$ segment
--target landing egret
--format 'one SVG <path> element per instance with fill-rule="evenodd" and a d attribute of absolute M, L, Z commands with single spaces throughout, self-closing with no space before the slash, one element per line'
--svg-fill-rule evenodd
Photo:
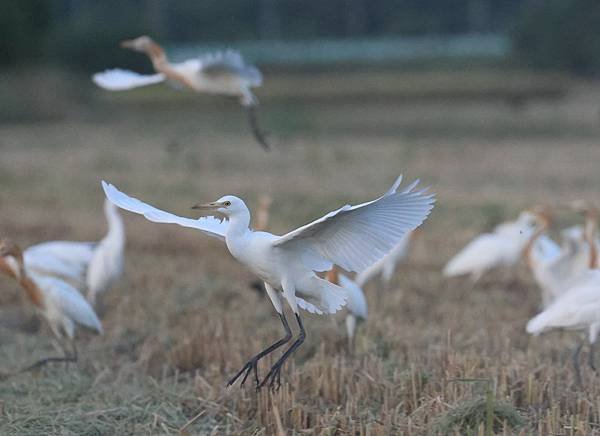
<path fill-rule="evenodd" d="M 536 335 L 552 329 L 558 328 L 580 330 L 588 330 L 588 334 L 590 346 L 589 365 L 595 372 L 594 359 L 594 348 L 600 329 L 600 270 L 588 270 L 578 277 L 565 292 L 561 295 L 542 312 L 529 321 L 526 328 L 528 333 Z M 579 364 L 579 354 L 583 344 L 579 344 L 572 356 L 578 383 L 581 384 L 581 380 Z"/>
<path fill-rule="evenodd" d="M 262 74 L 255 66 L 247 64 L 238 52 L 230 50 L 208 54 L 196 59 L 192 59 L 179 63 L 170 63 L 162 47 L 148 36 L 141 36 L 135 39 L 123 41 L 120 46 L 135 51 L 145 53 L 150 59 L 157 74 L 151 75 L 144 75 L 121 69 L 113 69 L 94 74 L 92 78 L 95 84 L 109 91 L 120 91 L 167 81 L 197 92 L 238 97 L 241 105 L 247 110 L 253 135 L 260 145 L 266 150 L 270 149 L 264 134 L 259 128 L 256 115 L 258 100 L 250 88 L 262 86 Z"/>
<path fill-rule="evenodd" d="M 107 222 L 108 230 L 103 239 L 97 242 L 55 241 L 45 242 L 28 247 L 23 253 L 24 261 L 28 271 L 41 275 L 53 276 L 67 281 L 79 287 L 87 287 L 87 299 L 93 304 L 95 304 L 97 296 L 111 287 L 119 278 L 123 269 L 125 234 L 122 220 L 117 208 L 106 199 L 104 205 L 104 212 Z"/>
<path fill-rule="evenodd" d="M 500 224 L 496 227 L 492 233 L 483 233 L 470 242 L 445 265 L 443 272 L 445 276 L 449 277 L 469 274 L 472 282 L 476 283 L 487 271 L 501 267 L 507 268 L 515 266 L 519 262 L 523 248 L 532 232 L 535 219 L 531 213 L 524 211 L 519 216 L 517 220 Z"/>
<path fill-rule="evenodd" d="M 354 345 L 355 332 L 358 321 L 363 321 L 367 319 L 368 311 L 368 305 L 363 291 L 356 281 L 339 272 L 335 267 L 327 273 L 326 278 L 329 281 L 343 288 L 347 294 L 347 300 L 346 302 L 347 312 L 345 320 L 349 348 L 352 349 Z"/>
<path fill-rule="evenodd" d="M 39 275 L 28 271 L 26 267 L 21 249 L 13 242 L 4 238 L 0 242 L 0 271 L 16 280 L 24 291 L 27 298 L 47 321 L 52 331 L 57 338 L 64 352 L 64 357 L 52 357 L 43 359 L 24 370 L 30 370 L 52 362 L 73 362 L 77 360 L 77 350 L 74 342 L 76 325 L 80 325 L 102 335 L 102 327 L 101 323 L 91 306 L 77 290 L 67 283 L 57 278 Z"/>
<path fill-rule="evenodd" d="M 242 385 L 253 370 L 257 388 L 267 385 L 273 388 L 280 385 L 280 373 L 282 366 L 294 351 L 304 342 L 306 334 L 300 315 L 299 308 L 315 313 L 334 313 L 344 306 L 347 296 L 342 288 L 318 277 L 315 272 L 329 271 L 335 264 L 348 271 L 361 272 L 389 252 L 405 234 L 420 225 L 426 218 L 433 207 L 434 195 L 421 191 L 410 190 L 396 192 L 401 180 L 400 176 L 389 191 L 377 199 L 354 206 L 345 205 L 308 224 L 281 236 L 265 232 L 256 232 L 250 229 L 250 213 L 243 200 L 230 194 L 211 203 L 195 205 L 194 209 L 217 213 L 224 216 L 224 220 L 209 216 L 196 219 L 184 218 L 161 210 L 128 196 L 106 182 L 102 182 L 107 198 L 120 208 L 144 215 L 150 222 L 171 223 L 193 228 L 225 242 L 231 254 L 264 281 L 266 291 L 281 320 L 286 336 L 251 358 L 237 374 L 229 380 L 228 387 L 243 375 Z M 259 382 L 257 364 L 260 359 L 292 340 L 292 333 L 283 310 L 284 299 L 294 313 L 300 332 L 297 338 L 275 363 L 263 380 Z"/>

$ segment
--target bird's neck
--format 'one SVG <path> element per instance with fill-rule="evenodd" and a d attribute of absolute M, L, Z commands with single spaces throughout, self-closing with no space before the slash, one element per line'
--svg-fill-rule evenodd
<path fill-rule="evenodd" d="M 548 227 L 548 222 L 545 220 L 543 220 L 536 230 L 531 236 L 523 250 L 523 254 L 531 270 L 535 270 L 537 265 L 534 258 L 533 253 L 533 248 L 536 242 L 543 233 L 545 233 Z"/>
<path fill-rule="evenodd" d="M 586 217 L 585 230 L 584 234 L 585 234 L 586 241 L 589 247 L 589 268 L 594 269 L 598 267 L 598 254 L 596 244 L 596 235 L 597 231 L 596 226 L 596 218 L 595 214 L 588 214 Z"/>
<path fill-rule="evenodd" d="M 105 238 L 121 245 L 124 245 L 125 238 L 124 233 L 124 226 L 120 214 L 116 210 L 111 208 L 106 210 L 106 217 L 108 224 L 108 230 L 107 234 Z"/>
<path fill-rule="evenodd" d="M 235 214 L 229 217 L 229 224 L 226 233 L 226 242 L 229 249 L 232 253 L 235 256 L 249 233 L 250 215 L 248 211 L 244 211 Z"/>
<path fill-rule="evenodd" d="M 30 302 L 37 307 L 43 307 L 43 295 L 39 287 L 31 277 L 27 275 L 26 271 L 22 271 L 18 279 L 18 281 L 25 293 Z"/>
<path fill-rule="evenodd" d="M 151 42 L 146 49 L 145 52 L 152 62 L 156 70 L 160 70 L 158 68 L 163 66 L 168 65 L 168 61 L 166 55 L 164 51 L 157 43 Z"/>

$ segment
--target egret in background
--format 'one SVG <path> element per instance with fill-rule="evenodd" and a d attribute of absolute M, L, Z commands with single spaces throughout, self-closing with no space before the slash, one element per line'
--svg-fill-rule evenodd
<path fill-rule="evenodd" d="M 384 289 L 388 289 L 392 278 L 397 267 L 407 259 L 411 245 L 421 229 L 417 229 L 405 235 L 387 255 L 361 273 L 357 275 L 355 279 L 356 283 L 359 287 L 363 287 L 371 280 L 379 276 L 382 282 Z"/>
<path fill-rule="evenodd" d="M 110 201 L 104 200 L 104 212 L 109 229 L 103 239 L 97 242 L 55 241 L 45 242 L 31 246 L 24 250 L 23 257 L 27 270 L 38 275 L 44 275 L 56 277 L 65 280 L 78 287 L 87 289 L 87 298 L 91 303 L 95 304 L 97 296 L 109 289 L 120 277 L 123 270 L 125 238 L 124 226 L 117 208 Z"/>
<path fill-rule="evenodd" d="M 363 290 L 357 283 L 338 271 L 338 269 L 334 267 L 327 273 L 326 278 L 328 281 L 341 287 L 346 291 L 347 297 L 346 305 L 347 311 L 345 320 L 349 348 L 351 351 L 354 347 L 355 332 L 358 322 L 367 320 L 368 306 Z"/>
<path fill-rule="evenodd" d="M 161 210 L 128 196 L 106 182 L 102 183 L 108 199 L 121 208 L 143 215 L 152 222 L 171 223 L 193 228 L 225 242 L 231 254 L 264 281 L 266 291 L 284 326 L 286 336 L 250 359 L 238 373 L 228 381 L 228 386 L 243 376 L 242 385 L 252 371 L 258 388 L 268 385 L 273 388 L 279 387 L 282 366 L 294 351 L 304 342 L 306 334 L 300 314 L 300 309 L 319 314 L 336 312 L 344 306 L 347 296 L 343 289 L 317 276 L 315 272 L 325 272 L 337 265 L 348 271 L 361 272 L 387 254 L 405 234 L 421 224 L 433 208 L 434 196 L 423 191 L 407 190 L 396 192 L 401 180 L 401 176 L 384 195 L 374 200 L 354 206 L 345 205 L 308 224 L 281 236 L 265 232 L 257 232 L 250 229 L 250 213 L 243 200 L 230 194 L 210 203 L 196 205 L 193 209 L 216 213 L 225 216 L 224 220 L 209 216 L 196 219 L 184 218 Z M 295 315 L 300 332 L 297 338 L 274 364 L 261 382 L 258 377 L 257 365 L 260 359 L 292 340 L 292 332 L 282 308 L 285 300 Z"/>
<path fill-rule="evenodd" d="M 241 104 L 247 111 L 252 132 L 259 144 L 266 150 L 271 149 L 258 125 L 256 111 L 258 100 L 250 88 L 262 86 L 262 74 L 255 66 L 247 64 L 238 52 L 231 50 L 205 55 L 196 59 L 192 59 L 177 63 L 170 63 L 161 46 L 148 36 L 139 37 L 121 42 L 122 47 L 146 54 L 150 59 L 157 74 L 149 75 L 143 75 L 131 71 L 119 69 L 111 69 L 93 75 L 93 81 L 99 86 L 110 91 L 120 91 L 167 81 L 180 87 L 190 89 L 196 92 L 238 97 Z"/>
<path fill-rule="evenodd" d="M 0 244 L 0 271 L 16 280 L 23 290 L 28 300 L 46 320 L 64 352 L 64 357 L 50 357 L 41 360 L 22 371 L 32 370 L 51 362 L 77 362 L 77 349 L 74 341 L 76 325 L 80 325 L 102 335 L 102 325 L 96 314 L 90 305 L 76 289 L 64 281 L 54 277 L 38 275 L 29 271 L 24 263 L 23 253 L 15 243 L 7 239 L 1 239 Z"/>
<path fill-rule="evenodd" d="M 529 212 L 525 211 L 519 215 L 517 220 L 500 224 L 490 233 L 481 234 L 470 242 L 444 266 L 443 274 L 448 277 L 464 275 L 468 274 L 473 284 L 477 282 L 485 273 L 493 269 L 514 267 L 519 261 L 524 247 L 533 231 L 535 223 L 535 216 Z"/>
<path fill-rule="evenodd" d="M 596 371 L 594 363 L 594 347 L 600 331 L 600 270 L 588 270 L 577 278 L 567 289 L 542 312 L 530 320 L 527 325 L 527 332 L 536 335 L 554 329 L 587 330 L 590 345 L 589 364 L 592 369 Z M 573 361 L 577 382 L 581 385 L 581 378 L 579 362 L 579 354 L 583 345 L 583 342 L 578 345 L 573 354 Z"/>

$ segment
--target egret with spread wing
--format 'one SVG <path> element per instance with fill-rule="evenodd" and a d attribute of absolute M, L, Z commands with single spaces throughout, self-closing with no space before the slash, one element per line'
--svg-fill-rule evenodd
<path fill-rule="evenodd" d="M 100 321 L 92 308 L 82 295 L 74 288 L 64 281 L 54 277 L 39 275 L 29 271 L 26 266 L 21 249 L 14 243 L 7 239 L 1 239 L 0 244 L 0 271 L 16 280 L 24 291 L 27 298 L 47 321 L 64 351 L 64 357 L 54 357 L 43 359 L 25 369 L 28 370 L 36 368 L 51 362 L 71 362 L 77 360 L 77 352 L 74 341 L 76 325 L 81 325 L 99 334 L 103 333 Z"/>
<path fill-rule="evenodd" d="M 317 276 L 316 272 L 329 271 L 335 264 L 348 271 L 360 272 L 387 254 L 404 235 L 421 224 L 433 208 L 434 196 L 421 190 L 395 192 L 401 180 L 399 177 L 393 187 L 382 196 L 372 201 L 353 206 L 345 205 L 308 224 L 281 236 L 265 232 L 257 232 L 250 229 L 250 213 L 243 200 L 230 194 L 210 203 L 197 205 L 193 208 L 226 216 L 224 221 L 211 216 L 195 219 L 180 217 L 156 208 L 126 195 L 110 184 L 103 182 L 103 187 L 108 199 L 121 208 L 143 215 L 150 221 L 162 223 L 171 223 L 193 228 L 225 242 L 231 254 L 264 281 L 266 291 L 280 318 L 286 333 L 285 337 L 273 344 L 250 359 L 244 366 L 227 384 L 231 385 L 242 375 L 242 385 L 252 371 L 258 388 L 268 384 L 272 387 L 279 386 L 281 368 L 290 355 L 303 343 L 306 334 L 300 315 L 300 309 L 315 313 L 334 313 L 344 306 L 347 297 L 343 289 Z M 300 332 L 298 337 L 275 363 L 263 380 L 259 382 L 257 365 L 260 359 L 292 340 L 292 332 L 283 311 L 284 300 L 294 313 Z"/>
<path fill-rule="evenodd" d="M 157 74 L 149 75 L 144 75 L 121 69 L 111 69 L 93 75 L 93 82 L 106 90 L 115 91 L 128 90 L 133 88 L 150 85 L 167 81 L 177 85 L 197 92 L 238 97 L 241 104 L 247 111 L 252 132 L 259 144 L 266 150 L 271 149 L 264 134 L 259 128 L 256 113 L 258 100 L 250 88 L 262 86 L 262 74 L 255 66 L 247 64 L 238 52 L 231 50 L 206 55 L 179 63 L 170 63 L 161 46 L 147 36 L 121 42 L 122 47 L 146 54 L 150 59 Z"/>

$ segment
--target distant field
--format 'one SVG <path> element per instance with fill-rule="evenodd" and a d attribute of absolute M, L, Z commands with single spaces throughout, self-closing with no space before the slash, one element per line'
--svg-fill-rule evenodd
<path fill-rule="evenodd" d="M 283 373 L 284 386 L 275 394 L 236 387 L 225 390 L 225 382 L 250 355 L 280 336 L 280 327 L 269 299 L 248 289 L 251 276 L 232 259 L 222 245 L 188 229 L 150 223 L 124 212 L 128 235 L 126 275 L 104 301 L 104 337 L 80 336 L 81 362 L 69 369 L 58 366 L 0 382 L 0 435 L 241 434 L 358 434 L 363 435 L 483 434 L 482 427 L 472 433 L 444 418 L 458 414 L 485 394 L 486 384 L 451 381 L 466 378 L 490 379 L 494 402 L 505 403 L 506 419 L 521 416 L 519 430 L 497 422 L 498 434 L 585 435 L 600 434 L 600 379 L 585 367 L 583 389 L 576 388 L 569 355 L 579 337 L 564 332 L 531 339 L 524 331 L 525 322 L 536 312 L 540 296 L 525 266 L 509 284 L 501 274 L 488 277 L 472 290 L 461 280 L 443 280 L 440 271 L 445 261 L 473 236 L 534 203 L 556 203 L 582 197 L 598 201 L 600 133 L 595 85 L 562 79 L 548 80 L 565 96 L 516 106 L 484 97 L 461 99 L 447 98 L 402 100 L 416 89 L 489 89 L 483 78 L 427 75 L 405 76 L 388 72 L 340 76 L 341 89 L 359 89 L 364 82 L 375 96 L 362 101 L 363 90 L 346 99 L 332 96 L 338 92 L 336 77 L 272 76 L 272 88 L 264 89 L 262 118 L 277 149 L 266 155 L 249 137 L 243 116 L 234 103 L 208 98 L 174 97 L 160 90 L 113 96 L 85 90 L 63 104 L 56 101 L 57 117 L 35 122 L 6 122 L 0 125 L 0 232 L 25 245 L 49 239 L 97 240 L 104 232 L 99 180 L 108 179 L 127 192 L 173 212 L 191 216 L 190 205 L 229 193 L 244 197 L 252 209 L 263 192 L 274 196 L 271 231 L 281 234 L 347 202 L 369 199 L 384 191 L 399 173 L 421 180 L 438 194 L 438 202 L 410 259 L 385 294 L 373 284 L 366 289 L 370 309 L 369 320 L 359 328 L 355 355 L 347 353 L 342 315 L 332 320 L 306 314 L 307 342 Z M 32 316 L 13 283 L 0 278 L 0 372 L 15 369 L 54 352 L 47 326 L 35 334 L 14 328 Z M 496 88 L 510 88 L 511 79 L 485 73 Z M 529 80 L 533 89 L 545 82 L 521 77 L 514 83 Z M 559 216 L 561 224 L 576 222 L 576 216 Z M 386 82 L 396 98 L 385 99 Z M 58 87 L 69 88 L 57 78 Z"/>

